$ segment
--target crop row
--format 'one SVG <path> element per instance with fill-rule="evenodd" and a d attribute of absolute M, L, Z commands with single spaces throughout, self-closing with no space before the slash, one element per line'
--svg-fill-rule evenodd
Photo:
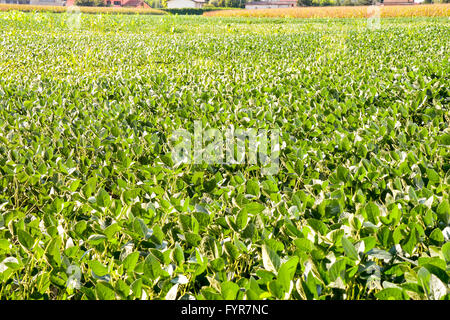
<path fill-rule="evenodd" d="M 450 16 L 450 4 L 431 4 L 429 5 L 419 5 L 407 6 L 403 5 L 395 6 L 375 6 L 333 7 L 305 7 L 291 8 L 269 9 L 239 10 L 216 11 L 203 13 L 205 16 L 236 17 L 268 17 L 313 18 L 358 18 L 379 17 L 383 18 L 390 17 L 431 17 L 442 16 L 446 17 Z"/>

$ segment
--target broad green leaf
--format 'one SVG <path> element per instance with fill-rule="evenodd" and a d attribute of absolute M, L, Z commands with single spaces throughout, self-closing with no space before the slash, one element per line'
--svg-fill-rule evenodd
<path fill-rule="evenodd" d="M 114 288 L 116 293 L 123 299 L 127 299 L 130 295 L 130 286 L 124 281 L 120 279 L 118 279 L 116 283 Z"/>
<path fill-rule="evenodd" d="M 276 252 L 274 251 L 266 245 L 262 245 L 262 255 L 263 265 L 266 270 L 272 272 L 276 274 L 280 266 L 280 259 Z"/>
<path fill-rule="evenodd" d="M 241 230 L 242 230 L 246 227 L 248 219 L 248 214 L 246 209 L 241 209 L 243 210 L 240 210 L 236 217 L 236 226 Z"/>
<path fill-rule="evenodd" d="M 8 251 L 9 249 L 10 244 L 8 240 L 6 239 L 0 239 L 0 250 Z"/>
<path fill-rule="evenodd" d="M 444 222 L 444 223 L 448 223 L 450 219 L 450 205 L 448 201 L 448 200 L 444 199 L 438 206 L 436 212 L 440 220 Z"/>
<path fill-rule="evenodd" d="M 142 295 L 142 284 L 143 282 L 141 278 L 137 279 L 131 284 L 131 289 L 135 298 L 140 299 Z"/>
<path fill-rule="evenodd" d="M 378 218 L 380 215 L 380 210 L 377 205 L 373 202 L 369 202 L 365 207 L 365 211 L 367 215 L 368 220 L 374 224 L 377 224 L 378 222 Z"/>
<path fill-rule="evenodd" d="M 199 244 L 202 239 L 199 235 L 191 232 L 186 232 L 185 235 L 186 241 L 190 246 L 195 247 Z"/>
<path fill-rule="evenodd" d="M 349 179 L 349 170 L 346 168 L 342 166 L 339 166 L 337 170 L 337 175 L 340 181 L 345 182 L 347 182 Z"/>
<path fill-rule="evenodd" d="M 96 260 L 92 260 L 94 261 L 89 261 L 88 264 L 91 269 L 97 276 L 101 277 L 105 276 L 108 272 L 108 268 L 98 261 Z"/>
<path fill-rule="evenodd" d="M 183 249 L 178 245 L 180 244 L 176 244 L 175 248 L 173 250 L 173 260 L 178 264 L 176 265 L 180 265 L 185 261 Z"/>
<path fill-rule="evenodd" d="M 6 257 L 0 264 L 0 266 L 4 266 L 13 270 L 17 270 L 21 268 L 21 264 L 19 260 L 17 258 L 10 256 L 11 257 Z M 3 269 L 3 268 L 0 268 L 1 272 L 5 271 Z"/>
<path fill-rule="evenodd" d="M 235 283 L 230 281 L 226 281 L 226 282 L 221 283 L 221 291 L 222 297 L 226 300 L 234 300 L 239 290 L 239 286 Z"/>
<path fill-rule="evenodd" d="M 162 269 L 159 261 L 151 254 L 148 254 L 144 261 L 144 275 L 152 280 L 154 280 L 159 277 L 162 273 Z"/>
<path fill-rule="evenodd" d="M 53 266 L 54 262 L 57 265 L 54 267 L 58 267 L 61 263 L 61 240 L 59 236 L 55 236 L 49 243 L 47 249 L 47 255 L 50 260 L 50 262 Z"/>
<path fill-rule="evenodd" d="M 435 275 L 438 278 L 444 283 L 449 283 L 450 279 L 450 277 L 448 273 L 443 269 L 435 265 L 431 264 L 424 264 L 422 267 L 426 268 L 430 273 Z"/>
<path fill-rule="evenodd" d="M 151 241 L 152 240 L 156 243 L 160 245 L 162 244 L 162 241 L 164 237 L 164 234 L 161 229 L 158 225 L 155 225 L 153 228 L 153 233 L 151 237 Z"/>
<path fill-rule="evenodd" d="M 78 235 L 82 235 L 82 234 L 87 227 L 87 222 L 85 220 L 81 220 L 74 225 L 74 229 L 75 231 Z"/>
<path fill-rule="evenodd" d="M 417 244 L 417 233 L 415 227 L 410 230 L 410 232 L 407 239 L 406 240 L 402 246 L 402 247 L 407 253 L 411 255 Z"/>
<path fill-rule="evenodd" d="M 446 242 L 442 247 L 442 253 L 447 263 L 450 263 L 450 242 Z"/>
<path fill-rule="evenodd" d="M 300 239 L 295 239 L 295 241 L 294 242 L 297 247 L 298 248 L 304 251 L 309 252 L 313 250 L 314 248 L 314 244 L 309 240 L 305 238 L 298 238 Z"/>
<path fill-rule="evenodd" d="M 109 207 L 109 206 L 111 203 L 111 198 L 108 192 L 107 192 L 102 188 L 101 188 L 98 193 L 96 198 L 96 202 L 99 206 L 104 208 Z"/>
<path fill-rule="evenodd" d="M 250 194 L 256 196 L 258 199 L 260 196 L 260 189 L 259 184 L 257 180 L 248 180 L 246 184 L 247 195 L 248 194 Z"/>
<path fill-rule="evenodd" d="M 131 272 L 133 271 L 138 261 L 139 257 L 139 252 L 132 252 L 126 256 L 122 263 L 125 269 Z"/>
<path fill-rule="evenodd" d="M 278 280 L 274 280 L 270 282 L 269 281 L 268 288 L 270 293 L 275 297 L 279 299 L 284 299 L 285 291 L 283 286 Z"/>
<path fill-rule="evenodd" d="M 103 281 L 98 281 L 95 287 L 95 288 L 97 299 L 102 300 L 114 300 L 115 298 L 115 293 L 113 288 L 107 283 Z"/>
<path fill-rule="evenodd" d="M 255 202 L 251 202 L 251 203 L 246 204 L 243 209 L 245 209 L 248 213 L 253 214 L 258 214 L 264 210 L 265 206 L 260 203 Z"/>
<path fill-rule="evenodd" d="M 310 218 L 311 219 L 307 219 L 307 223 L 316 231 L 323 235 L 326 235 L 328 231 L 328 229 L 326 225 L 321 221 L 316 219 Z"/>
<path fill-rule="evenodd" d="M 440 179 L 439 175 L 438 174 L 434 169 L 431 169 L 427 168 L 427 175 L 430 183 L 435 184 L 439 183 Z"/>
<path fill-rule="evenodd" d="M 229 242 L 225 242 L 225 249 L 229 256 L 234 260 L 236 260 L 239 256 L 240 253 L 239 250 L 233 243 Z"/>
<path fill-rule="evenodd" d="M 437 242 L 444 242 L 444 240 L 445 240 L 441 230 L 437 228 L 435 229 L 434 229 L 430 235 L 430 239 L 431 239 Z"/>
<path fill-rule="evenodd" d="M 373 248 L 367 252 L 367 255 L 374 257 L 378 259 L 382 259 L 388 261 L 394 257 L 390 253 L 386 251 L 381 249 Z"/>
<path fill-rule="evenodd" d="M 179 284 L 178 283 L 174 285 L 173 285 L 169 291 L 167 293 L 165 297 L 165 300 L 176 300 L 177 293 Z"/>
<path fill-rule="evenodd" d="M 359 260 L 359 257 L 357 251 L 353 245 L 346 237 L 342 237 L 341 242 L 342 240 L 342 245 L 344 249 L 346 256 L 353 260 Z"/>
<path fill-rule="evenodd" d="M 112 239 L 116 233 L 120 231 L 121 229 L 120 225 L 117 223 L 113 223 L 103 230 L 104 234 L 106 235 L 108 239 Z"/>
<path fill-rule="evenodd" d="M 28 249 L 30 249 L 32 248 L 34 244 L 34 240 L 32 236 L 27 232 L 23 230 L 18 230 L 18 239 L 21 245 Z"/>
<path fill-rule="evenodd" d="M 223 270 L 225 267 L 225 262 L 222 258 L 218 258 L 211 261 L 210 262 L 211 266 L 213 270 L 218 272 Z"/>
<path fill-rule="evenodd" d="M 376 293 L 375 292 L 375 297 L 380 300 L 409 300 L 407 295 L 402 289 L 396 288 L 386 288 L 382 290 Z"/>
<path fill-rule="evenodd" d="M 345 270 L 346 264 L 344 259 L 339 259 L 331 266 L 328 272 L 329 272 L 329 276 L 331 281 L 333 282 L 339 277 L 343 278 L 342 275 L 345 274 Z"/>
<path fill-rule="evenodd" d="M 417 274 L 419 282 L 423 289 L 426 294 L 429 295 L 430 291 L 430 284 L 431 274 L 426 268 L 422 267 L 418 270 Z"/>
<path fill-rule="evenodd" d="M 106 236 L 104 235 L 98 234 L 94 234 L 90 236 L 89 237 L 87 241 L 87 242 L 92 245 L 98 245 L 102 243 L 107 240 Z"/>
<path fill-rule="evenodd" d="M 133 230 L 142 237 L 145 238 L 147 234 L 148 230 L 148 228 L 144 221 L 143 220 L 139 218 L 135 218 L 133 222 Z"/>
<path fill-rule="evenodd" d="M 282 285 L 285 292 L 289 292 L 290 288 L 290 284 L 293 279 L 294 275 L 296 271 L 299 260 L 299 258 L 295 256 L 294 256 L 284 263 L 281 266 L 278 271 L 278 280 L 281 285 Z"/>

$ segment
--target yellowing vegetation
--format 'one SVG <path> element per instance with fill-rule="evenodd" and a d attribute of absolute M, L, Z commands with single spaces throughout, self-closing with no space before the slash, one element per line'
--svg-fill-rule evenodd
<path fill-rule="evenodd" d="M 373 16 L 375 14 L 373 8 L 369 6 L 363 6 L 347 7 L 341 6 L 339 7 L 303 7 L 291 8 L 269 9 L 243 10 L 244 9 L 234 10 L 227 10 L 207 12 L 203 14 L 209 16 L 232 17 L 280 17 L 303 18 L 364 18 Z M 379 6 L 380 10 L 380 17 L 422 17 L 450 16 L 450 4 L 433 4 L 431 5 L 416 5 L 406 6 L 402 5 L 396 6 Z"/>

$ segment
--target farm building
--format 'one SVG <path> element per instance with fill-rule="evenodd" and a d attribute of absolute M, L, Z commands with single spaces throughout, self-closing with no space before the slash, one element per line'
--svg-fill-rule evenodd
<path fill-rule="evenodd" d="M 205 0 L 170 0 L 168 1 L 167 2 L 167 8 L 202 8 L 203 6 L 206 2 Z"/>
<path fill-rule="evenodd" d="M 104 0 L 105 5 L 109 6 L 120 7 L 141 7 L 148 8 L 149 6 L 147 3 L 142 0 Z M 75 5 L 76 0 L 67 0 L 66 2 L 66 6 L 70 6 Z"/>
<path fill-rule="evenodd" d="M 7 4 L 21 4 L 40 5 L 45 5 L 58 6 L 62 6 L 64 5 L 66 1 L 64 0 L 0 0 L 0 3 Z"/>
<path fill-rule="evenodd" d="M 297 0 L 270 0 L 266 1 L 261 1 L 249 2 L 245 4 L 245 8 L 248 9 L 258 9 L 279 8 L 287 8 L 296 7 L 297 5 Z"/>

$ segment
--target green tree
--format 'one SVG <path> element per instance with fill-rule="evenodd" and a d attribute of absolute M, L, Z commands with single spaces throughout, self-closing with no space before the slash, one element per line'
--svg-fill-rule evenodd
<path fill-rule="evenodd" d="M 245 7 L 245 4 L 246 0 L 211 0 L 208 4 L 214 7 L 228 7 L 241 8 Z"/>
<path fill-rule="evenodd" d="M 298 0 L 297 3 L 300 6 L 312 6 L 312 0 Z"/>
<path fill-rule="evenodd" d="M 146 3 L 152 8 L 163 8 L 167 7 L 167 1 L 163 0 L 147 0 Z"/>
<path fill-rule="evenodd" d="M 76 0 L 75 3 L 75 5 L 79 6 L 83 6 L 100 7 L 105 6 L 105 4 L 103 0 Z"/>
<path fill-rule="evenodd" d="M 225 7 L 231 7 L 238 8 L 243 6 L 244 5 L 245 7 L 245 1 L 241 0 L 225 0 Z"/>

